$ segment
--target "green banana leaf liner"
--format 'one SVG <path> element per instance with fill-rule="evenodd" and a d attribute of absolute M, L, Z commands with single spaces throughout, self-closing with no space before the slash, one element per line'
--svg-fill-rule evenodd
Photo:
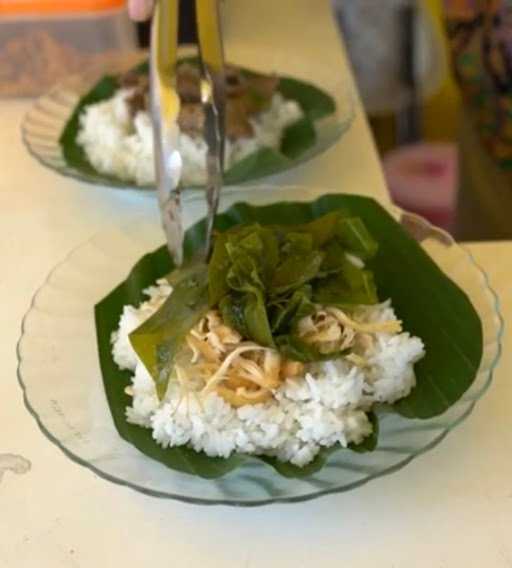
<path fill-rule="evenodd" d="M 483 351 L 482 323 L 466 294 L 447 277 L 421 247 L 384 208 L 370 198 L 345 195 L 326 195 L 311 203 L 283 202 L 257 207 L 242 203 L 236 204 L 217 217 L 216 228 L 221 231 L 240 223 L 258 222 L 264 224 L 303 223 L 342 207 L 362 219 L 373 236 L 379 243 L 379 250 L 375 258 L 367 264 L 374 273 L 380 299 L 391 298 L 396 312 L 403 321 L 405 330 L 421 338 L 425 342 L 426 356 L 415 366 L 417 385 L 410 395 L 385 409 L 411 419 L 426 419 L 441 414 L 459 399 L 472 383 L 478 371 Z M 117 328 L 124 304 L 137 305 L 146 298 L 141 291 L 172 270 L 173 264 L 166 247 L 163 246 L 141 258 L 125 280 L 95 307 L 97 337 L 100 363 L 105 391 L 112 416 L 120 436 L 148 456 L 173 469 L 207 478 L 219 477 L 242 465 L 247 456 L 233 455 L 227 459 L 210 457 L 186 447 L 163 449 L 154 441 L 149 430 L 127 423 L 124 410 L 132 401 L 123 391 L 130 382 L 131 372 L 119 370 L 112 357 L 110 336 Z M 335 451 L 372 451 L 377 444 L 378 432 L 377 415 L 371 414 L 375 432 L 360 445 L 347 449 L 336 446 L 322 450 L 313 462 L 302 469 L 264 456 L 259 457 L 286 477 L 306 477 L 322 468 L 331 453 Z M 203 246 L 205 231 L 204 220 L 189 229 L 186 234 L 185 253 L 189 258 Z"/>
<path fill-rule="evenodd" d="M 312 84 L 289 77 L 280 77 L 279 91 L 285 98 L 297 101 L 304 113 L 304 117 L 285 129 L 279 151 L 268 148 L 262 148 L 236 163 L 225 172 L 223 181 L 227 184 L 236 184 L 277 173 L 288 168 L 316 144 L 315 121 L 333 114 L 336 109 L 336 103 L 330 95 Z M 88 93 L 81 98 L 69 120 L 66 124 L 59 139 L 65 161 L 69 166 L 101 183 L 108 183 L 118 186 L 126 186 L 126 182 L 118 178 L 99 173 L 90 163 L 82 147 L 77 143 L 80 115 L 87 106 L 111 98 L 118 89 L 117 75 L 106 75 L 98 81 Z M 144 62 L 136 67 L 133 71 L 143 74 L 148 74 L 148 63 Z M 257 74 L 246 68 L 241 71 L 249 76 Z M 197 62 L 196 58 L 185 58 L 181 61 Z"/>

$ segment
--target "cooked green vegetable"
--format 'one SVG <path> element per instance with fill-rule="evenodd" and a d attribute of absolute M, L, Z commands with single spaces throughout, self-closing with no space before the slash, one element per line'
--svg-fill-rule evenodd
<path fill-rule="evenodd" d="M 372 305 L 378 302 L 377 292 L 372 272 L 357 267 L 346 258 L 341 258 L 339 264 L 339 269 L 333 274 L 320 281 L 315 287 L 313 297 L 314 301 L 319 304 L 335 306 L 344 306 L 356 304 Z"/>
<path fill-rule="evenodd" d="M 133 347 L 155 381 L 160 399 L 165 395 L 175 356 L 187 333 L 209 308 L 219 309 L 225 322 L 236 330 L 245 338 L 263 346 L 275 347 L 289 359 L 304 362 L 311 362 L 340 356 L 343 351 L 326 354 L 299 337 L 297 326 L 299 321 L 314 311 L 314 303 L 337 305 L 374 304 L 378 300 L 372 273 L 364 269 L 362 261 L 352 258 L 358 256 L 368 259 L 375 255 L 378 247 L 359 218 L 349 216 L 344 212 L 338 210 L 307 224 L 292 226 L 263 226 L 257 223 L 239 226 L 216 235 L 213 252 L 209 265 L 193 264 L 171 275 L 175 291 L 158 311 L 130 336 Z"/>
<path fill-rule="evenodd" d="M 336 234 L 342 245 L 363 259 L 370 259 L 376 254 L 378 246 L 375 240 L 372 238 L 361 219 L 357 218 L 344 218 L 339 221 L 336 226 Z"/>
<path fill-rule="evenodd" d="M 297 356 L 292 358 L 302 361 L 315 361 L 323 358 L 317 351 L 296 336 L 296 325 L 299 320 L 313 311 L 313 302 L 335 305 L 375 304 L 378 300 L 372 274 L 349 259 L 347 254 L 368 259 L 376 254 L 378 247 L 359 218 L 349 217 L 346 212 L 336 211 L 304 225 L 264 227 L 256 223 L 218 234 L 209 268 L 209 289 L 210 307 L 215 308 L 219 302 L 225 319 L 245 337 L 264 345 L 274 345 L 278 337 L 277 347 L 289 355 L 293 351 Z"/>
<path fill-rule="evenodd" d="M 205 264 L 197 264 L 186 270 L 181 274 L 179 270 L 173 273 L 174 291 L 156 312 L 130 335 L 130 340 L 134 349 L 143 362 L 155 381 L 157 392 L 160 399 L 165 395 L 174 359 L 186 336 L 190 330 L 208 310 L 207 293 L 207 270 Z"/>
<path fill-rule="evenodd" d="M 268 308 L 272 332 L 278 335 L 286 329 L 293 327 L 301 319 L 313 313 L 314 309 L 314 305 L 311 300 L 312 296 L 312 289 L 311 285 L 304 285 L 293 292 L 291 296 L 284 298 L 274 298 L 269 301 Z"/>
<path fill-rule="evenodd" d="M 310 222 L 299 225 L 293 225 L 282 229 L 286 231 L 303 232 L 311 234 L 315 246 L 320 247 L 324 246 L 329 241 L 331 241 L 337 230 L 339 223 L 345 218 L 349 216 L 348 211 L 342 209 L 330 212 Z"/>

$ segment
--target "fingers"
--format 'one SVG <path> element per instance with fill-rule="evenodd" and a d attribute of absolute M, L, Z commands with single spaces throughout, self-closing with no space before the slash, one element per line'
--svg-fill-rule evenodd
<path fill-rule="evenodd" d="M 128 0 L 128 11 L 131 18 L 136 21 L 144 21 L 150 18 L 153 7 L 153 0 Z"/>

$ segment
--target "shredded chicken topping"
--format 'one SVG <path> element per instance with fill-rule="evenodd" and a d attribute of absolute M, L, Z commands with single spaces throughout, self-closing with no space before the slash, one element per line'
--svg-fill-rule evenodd
<path fill-rule="evenodd" d="M 355 335 L 355 330 L 339 321 L 334 314 L 329 313 L 327 310 L 321 309 L 311 315 L 304 318 L 299 322 L 298 327 L 299 336 L 307 343 L 316 345 L 321 353 L 327 354 L 345 350 L 353 346 Z"/>
<path fill-rule="evenodd" d="M 218 311 L 210 310 L 187 335 L 186 343 L 190 351 L 183 359 L 186 363 L 177 362 L 175 369 L 176 378 L 183 393 L 204 393 L 215 392 L 234 407 L 265 402 L 273 396 L 273 392 L 287 379 L 303 375 L 305 370 L 303 363 L 286 359 L 275 349 L 262 346 L 250 341 L 245 341 L 237 331 L 224 323 Z M 302 340 L 313 345 L 323 354 L 345 351 L 347 360 L 360 367 L 367 365 L 365 358 L 353 351 L 359 345 L 367 345 L 373 341 L 372 334 L 378 332 L 397 333 L 401 331 L 401 321 L 391 321 L 366 323 L 356 322 L 341 309 L 333 307 L 320 307 L 311 315 L 303 318 L 298 325 L 298 334 Z"/>
<path fill-rule="evenodd" d="M 279 387 L 283 380 L 300 375 L 305 370 L 302 363 L 285 359 L 274 349 L 261 346 L 253 342 L 244 341 L 238 332 L 225 324 L 216 310 L 210 310 L 187 335 L 186 342 L 192 354 L 190 365 L 176 365 L 176 373 L 181 385 L 185 386 L 187 390 L 199 390 L 204 393 L 215 391 L 230 404 L 236 407 L 264 402 L 272 397 L 272 391 Z"/>
<path fill-rule="evenodd" d="M 315 313 L 302 319 L 299 323 L 298 328 L 299 335 L 305 342 L 315 345 L 321 353 L 326 354 L 348 350 L 354 347 L 357 338 L 367 345 L 372 339 L 370 334 L 379 332 L 392 333 L 400 333 L 402 329 L 402 322 L 397 320 L 379 322 L 363 323 L 355 321 L 339 308 L 333 307 L 319 308 Z M 362 365 L 361 357 L 357 357 L 358 366 Z M 352 358 L 354 365 L 356 359 Z"/>

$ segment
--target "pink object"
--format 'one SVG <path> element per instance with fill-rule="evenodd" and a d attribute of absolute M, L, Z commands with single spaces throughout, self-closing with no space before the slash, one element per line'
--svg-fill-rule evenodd
<path fill-rule="evenodd" d="M 409 146 L 405 146 L 392 151 L 385 155 L 383 162 L 384 171 L 392 199 L 399 206 L 423 216 L 431 222 L 449 231 L 453 228 L 455 214 L 458 183 L 458 158 L 456 145 L 450 144 L 437 144 L 420 143 Z"/>

